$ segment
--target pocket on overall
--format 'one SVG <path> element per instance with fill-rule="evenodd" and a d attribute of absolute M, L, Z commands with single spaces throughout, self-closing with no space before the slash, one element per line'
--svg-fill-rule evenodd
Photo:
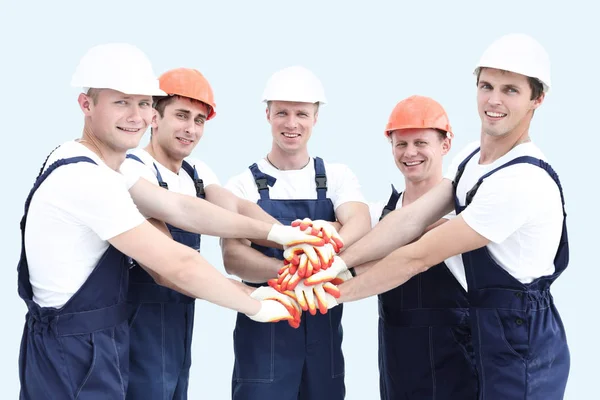
<path fill-rule="evenodd" d="M 243 314 L 238 314 L 233 336 L 235 359 L 233 380 L 240 382 L 256 382 L 269 383 L 274 380 L 274 363 L 275 351 L 274 347 L 275 337 L 275 323 L 261 323 L 253 321 Z"/>
<path fill-rule="evenodd" d="M 78 398 L 94 371 L 97 355 L 94 340 L 94 334 L 84 334 L 82 335 L 76 335 L 61 337 L 60 340 L 63 351 L 67 371 L 70 378 L 74 398 Z"/>
<path fill-rule="evenodd" d="M 492 310 L 485 310 L 485 314 L 489 314 L 489 326 L 486 327 L 486 335 L 490 341 L 494 341 L 495 357 L 498 360 L 508 362 L 509 359 L 516 357 L 523 362 L 529 358 L 529 335 L 530 321 L 527 312 L 518 310 L 502 309 L 494 309 Z M 483 337 L 481 342 L 486 343 Z M 480 323 L 480 329 L 482 328 Z"/>
<path fill-rule="evenodd" d="M 116 399 L 125 397 L 125 382 L 123 372 L 128 370 L 128 351 L 129 338 L 125 322 L 118 326 L 88 334 L 65 336 L 60 338 L 65 356 L 68 372 L 72 382 L 74 398 L 112 398 Z"/>

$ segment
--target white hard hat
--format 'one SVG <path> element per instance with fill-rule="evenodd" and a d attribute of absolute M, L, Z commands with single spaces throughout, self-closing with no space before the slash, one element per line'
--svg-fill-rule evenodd
<path fill-rule="evenodd" d="M 271 76 L 266 85 L 263 95 L 263 101 L 287 101 L 313 103 L 325 104 L 326 100 L 323 87 L 319 79 L 309 70 L 300 66 L 293 66 L 278 71 Z"/>
<path fill-rule="evenodd" d="M 510 34 L 502 37 L 491 44 L 485 51 L 475 69 L 474 74 L 477 75 L 480 67 L 485 67 L 509 71 L 530 77 L 538 79 L 543 85 L 544 92 L 548 92 L 551 85 L 551 79 L 550 60 L 548 55 L 542 45 L 530 36 L 523 34 Z"/>
<path fill-rule="evenodd" d="M 166 96 L 167 94 L 159 88 L 159 81 L 153 71 L 150 61 L 142 51 L 133 45 L 122 43 L 112 43 L 99 45 L 91 48 L 81 59 L 71 81 L 71 86 L 85 88 L 112 89 L 126 94 L 135 95 Z"/>

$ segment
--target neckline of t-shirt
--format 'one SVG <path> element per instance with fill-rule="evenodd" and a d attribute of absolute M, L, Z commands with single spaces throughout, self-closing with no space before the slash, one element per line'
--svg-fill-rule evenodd
<path fill-rule="evenodd" d="M 518 157 L 527 155 L 531 155 L 530 149 L 537 150 L 537 147 L 532 140 L 524 143 L 522 143 L 516 146 L 511 149 L 504 155 L 499 158 L 493 162 L 488 164 L 479 164 L 479 154 L 475 156 L 477 162 L 475 164 L 478 168 L 486 169 L 491 167 L 492 169 L 502 165 Z"/>
<path fill-rule="evenodd" d="M 79 149 L 75 151 L 80 152 L 79 148 L 80 149 L 81 149 L 87 154 L 82 154 L 82 156 L 85 156 L 90 158 L 94 161 L 99 165 L 104 165 L 108 167 L 104 161 L 95 153 L 90 149 L 81 143 L 77 140 L 73 140 L 71 143 L 75 144 Z"/>
<path fill-rule="evenodd" d="M 170 174 L 174 177 L 179 177 L 180 175 L 179 173 L 175 173 L 158 161 L 149 153 L 144 149 L 143 148 L 141 149 L 136 149 L 140 152 L 143 152 L 149 160 L 153 161 L 152 162 L 157 164 L 157 166 L 161 168 L 161 174 L 166 175 Z M 180 172 L 183 168 L 183 165 L 180 169 Z M 153 167 L 153 165 L 150 166 Z"/>
<path fill-rule="evenodd" d="M 314 159 L 311 157 L 309 157 L 309 161 L 304 167 L 300 169 L 286 170 L 282 170 L 278 169 L 271 164 L 266 158 L 262 158 L 259 162 L 261 164 L 260 169 L 264 172 L 268 172 L 265 170 L 270 169 L 269 174 L 273 175 L 274 174 L 287 174 L 300 173 L 307 170 L 307 169 L 314 168 Z"/>

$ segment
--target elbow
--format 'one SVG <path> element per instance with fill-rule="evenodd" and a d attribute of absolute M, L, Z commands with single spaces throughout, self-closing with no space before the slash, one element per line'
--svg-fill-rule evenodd
<path fill-rule="evenodd" d="M 237 264 L 235 261 L 235 251 L 231 247 L 233 246 L 229 243 L 229 240 L 223 240 L 222 251 L 222 256 L 224 268 L 227 274 L 237 276 L 238 271 Z"/>
<path fill-rule="evenodd" d="M 185 289 L 189 283 L 197 280 L 200 261 L 198 258 L 200 258 L 199 254 L 192 250 L 186 248 L 186 251 L 181 254 L 160 277 L 161 282 L 171 283 L 178 287 Z"/>

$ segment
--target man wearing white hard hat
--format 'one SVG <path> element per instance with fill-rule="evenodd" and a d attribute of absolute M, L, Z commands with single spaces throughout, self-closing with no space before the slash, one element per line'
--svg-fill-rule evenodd
<path fill-rule="evenodd" d="M 198 70 L 187 68 L 176 68 L 163 73 L 159 78 L 160 87 L 168 96 L 154 96 L 151 138 L 149 144 L 143 149 L 139 148 L 130 152 L 120 168 L 120 172 L 125 175 L 139 175 L 153 184 L 174 192 L 205 199 L 204 205 L 211 203 L 237 213 L 273 224 L 278 222 L 253 202 L 241 199 L 222 187 L 213 171 L 201 160 L 189 157 L 203 136 L 206 122 L 217 114 L 213 91 L 208 81 Z M 137 265 L 130 269 L 128 300 L 131 314 L 130 327 L 131 342 L 130 351 L 130 375 L 127 399 L 186 399 L 189 383 L 194 317 L 194 298 L 157 284 L 144 269 Z M 201 235 L 168 224 L 168 228 L 174 240 L 200 251 Z M 235 223 L 223 232 L 223 237 L 232 237 L 237 229 L 235 217 L 230 220 Z M 207 219 L 203 225 L 198 224 L 198 230 L 205 232 L 211 224 Z"/>
<path fill-rule="evenodd" d="M 126 306 L 130 257 L 135 259 L 165 285 L 246 314 L 255 320 L 266 322 L 292 319 L 288 301 L 254 300 L 240 284 L 224 277 L 195 251 L 172 240 L 162 223 L 152 221 L 162 232 L 145 219 L 142 214 L 155 216 L 174 225 L 193 231 L 208 214 L 221 214 L 220 221 L 243 220 L 236 228 L 244 233 L 236 237 L 250 237 L 288 245 L 291 239 L 303 241 L 297 230 L 270 224 L 243 217 L 217 207 L 203 213 L 198 199 L 169 192 L 136 177 L 126 177 L 117 172 L 128 150 L 137 146 L 151 119 L 153 95 L 164 95 L 144 53 L 129 44 L 108 44 L 92 47 L 81 60 L 72 80 L 72 86 L 87 88 L 77 99 L 85 118 L 82 138 L 62 144 L 49 155 L 27 199 L 22 224 L 22 250 L 18 268 L 18 291 L 28 307 L 19 360 L 22 399 L 58 398 L 63 399 L 124 399 L 127 391 L 129 362 L 129 326 Z M 135 205 L 132 196 L 138 197 Z"/>
<path fill-rule="evenodd" d="M 309 218 L 300 229 L 310 228 L 330 236 L 334 225 L 346 245 L 353 243 L 370 229 L 369 213 L 356 178 L 346 165 L 325 163 L 320 157 L 310 157 L 307 146 L 321 106 L 325 103 L 324 91 L 320 81 L 312 72 L 302 67 L 289 67 L 277 72 L 268 80 L 262 100 L 267 103 L 266 117 L 271 127 L 272 147 L 269 153 L 241 174 L 232 178 L 226 186 L 235 194 L 256 203 L 285 225 L 299 219 Z M 304 311 L 300 324 L 291 326 L 286 322 L 269 325 L 265 330 L 242 314 L 238 314 L 234 335 L 235 364 L 233 374 L 232 399 L 343 399 L 345 394 L 341 320 L 342 309 L 327 314 L 327 308 L 318 312 L 312 300 L 313 293 L 302 293 L 303 283 L 284 277 L 288 270 L 282 267 L 283 252 L 235 240 L 224 240 L 223 245 L 224 264 L 227 271 L 238 276 L 249 285 L 259 286 L 269 280 L 278 280 L 303 296 L 297 298 Z M 300 264 L 309 268 L 325 267 L 329 261 L 307 261 L 309 252 L 300 255 Z M 318 254 L 338 252 L 342 243 L 327 243 Z M 285 254 L 286 259 L 297 250 L 288 248 Z M 299 276 L 300 267 L 292 276 Z"/>
<path fill-rule="evenodd" d="M 461 262 L 449 266 L 456 277 L 464 274 L 470 308 L 470 321 L 481 400 L 534 399 L 563 399 L 570 366 L 570 357 L 564 328 L 550 292 L 551 285 L 568 265 L 568 245 L 563 195 L 558 177 L 546 161 L 543 152 L 531 141 L 529 130 L 534 111 L 540 107 L 551 85 L 549 57 L 541 45 L 529 36 L 513 33 L 497 40 L 484 53 L 476 67 L 478 109 L 482 124 L 480 142 L 468 146 L 455 159 L 442 182 L 409 206 L 393 211 L 367 235 L 337 258 L 330 268 L 307 279 L 306 284 L 322 283 L 346 268 L 376 262 L 372 268 L 359 267 L 359 276 L 339 286 L 341 293 L 338 302 L 351 301 L 384 292 L 404 283 L 413 276 L 450 257 L 462 254 Z M 426 233 L 414 243 L 401 247 L 421 235 L 427 226 L 454 208 L 458 217 Z"/>

